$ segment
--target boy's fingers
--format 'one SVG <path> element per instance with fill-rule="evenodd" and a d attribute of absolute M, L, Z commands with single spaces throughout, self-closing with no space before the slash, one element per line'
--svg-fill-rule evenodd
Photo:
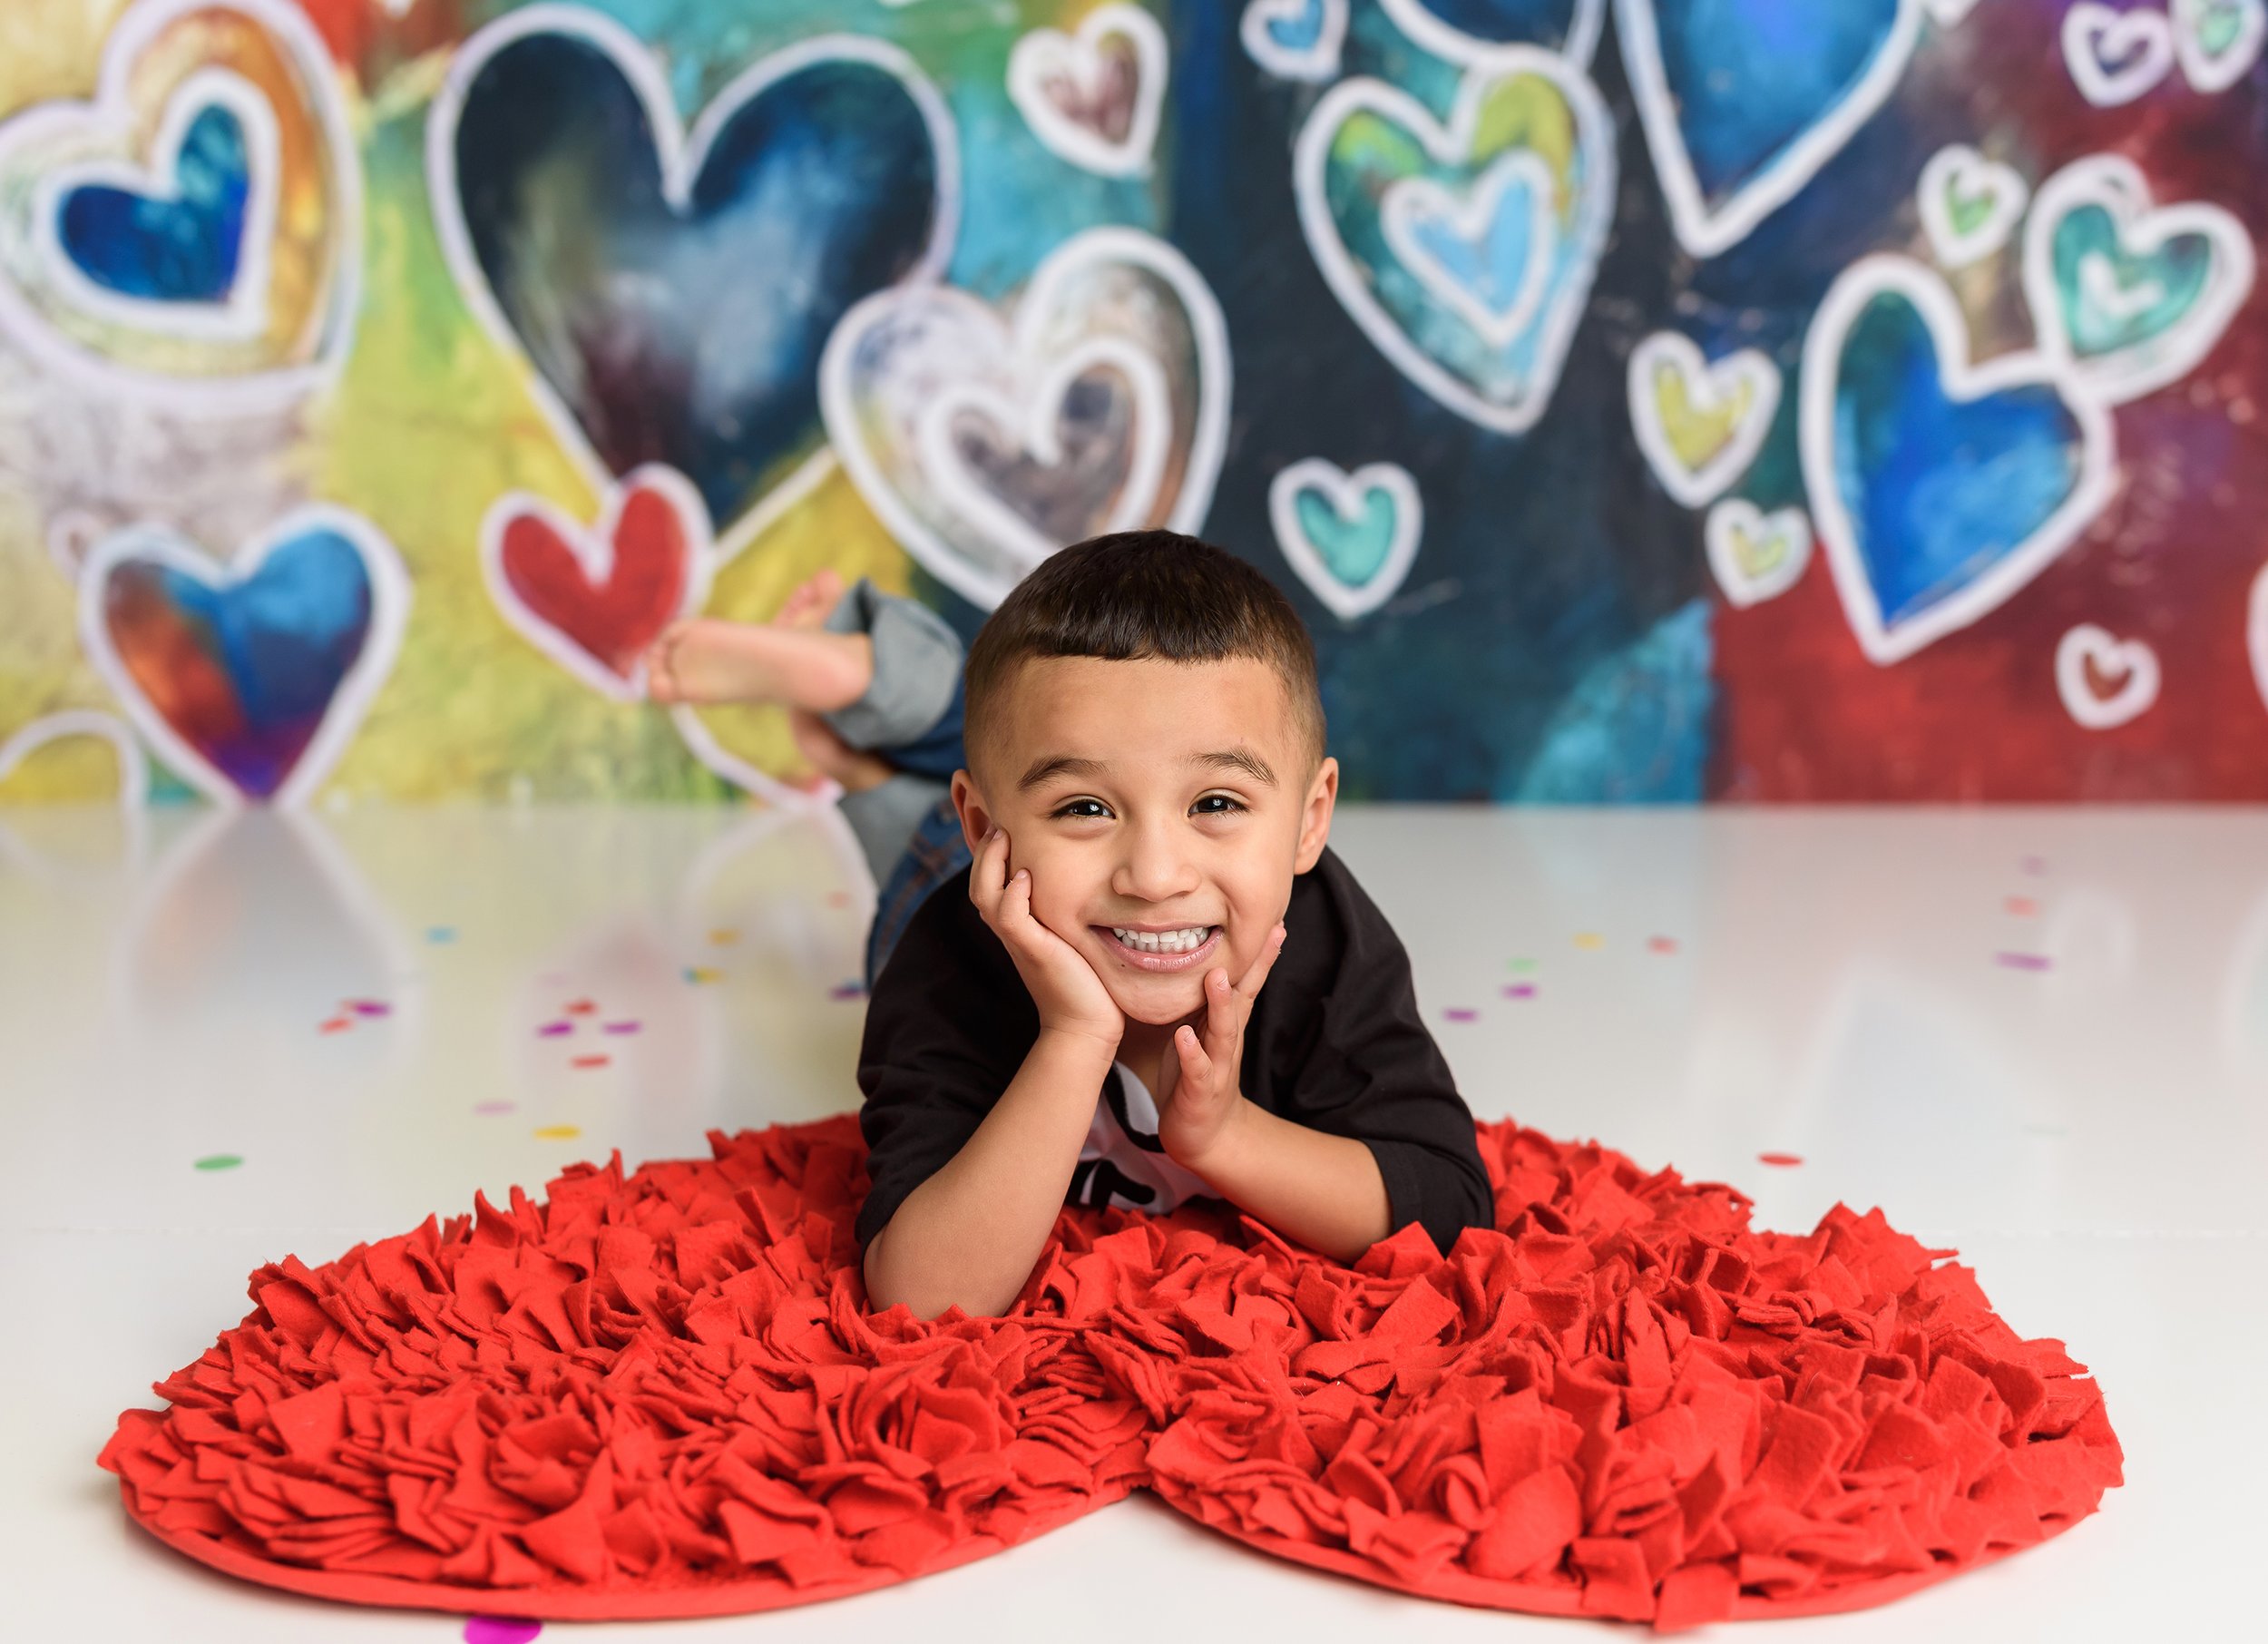
<path fill-rule="evenodd" d="M 1194 1030 L 1184 1023 L 1175 1033 L 1175 1044 L 1182 1073 L 1180 1091 L 1206 1091 L 1210 1085 L 1211 1063 Z"/>
<path fill-rule="evenodd" d="M 1281 950 L 1286 936 L 1286 927 L 1279 921 L 1236 990 L 1247 1003 L 1256 997 Z"/>
<path fill-rule="evenodd" d="M 1205 983 L 1207 1004 L 1205 1043 L 1209 1058 L 1219 1059 L 1233 1057 L 1237 1040 L 1242 1026 L 1241 1001 L 1235 989 L 1229 985 L 1226 970 L 1217 967 L 1208 973 Z"/>

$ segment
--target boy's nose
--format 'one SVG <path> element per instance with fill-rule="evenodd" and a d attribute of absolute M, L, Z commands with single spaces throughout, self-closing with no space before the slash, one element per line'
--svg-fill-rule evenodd
<path fill-rule="evenodd" d="M 1130 831 L 1125 853 L 1112 876 L 1113 894 L 1149 902 L 1162 902 L 1194 889 L 1198 882 L 1193 864 L 1166 830 L 1140 828 Z"/>

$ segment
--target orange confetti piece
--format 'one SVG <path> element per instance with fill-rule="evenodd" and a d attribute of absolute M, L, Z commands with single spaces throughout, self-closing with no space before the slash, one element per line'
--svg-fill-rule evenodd
<path fill-rule="evenodd" d="M 562 1008 L 565 1013 L 575 1015 L 588 1015 L 595 1013 L 597 1009 L 596 1003 L 589 999 L 580 999 L 565 1004 Z"/>
<path fill-rule="evenodd" d="M 572 1066 L 580 1069 L 590 1069 L 601 1068 L 611 1064 L 611 1056 L 604 1054 L 595 1053 L 576 1056 L 572 1059 Z"/>

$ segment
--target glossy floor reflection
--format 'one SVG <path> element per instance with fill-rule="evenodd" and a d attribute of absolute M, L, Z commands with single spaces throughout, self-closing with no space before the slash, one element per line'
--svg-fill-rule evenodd
<path fill-rule="evenodd" d="M 2268 817 L 2258 811 L 1612 812 L 1349 808 L 1334 843 L 1405 936 L 1422 1003 L 1474 1108 L 1742 1187 L 1763 1225 L 1804 1230 L 1838 1199 L 1960 1254 L 2019 1333 L 2060 1337 L 2101 1379 L 2129 1459 L 2102 1513 L 2051 1544 L 1874 1613 L 1770 1624 L 1772 1640 L 2226 1639 L 2247 1633 L 2268 1430 L 2254 1370 L 2268 1355 L 2261 1259 L 2268 1210 Z M 0 1281 L 14 1336 L 0 1415 L 0 1540 L 10 1569 L 8 1636 L 44 1640 L 457 1640 L 460 1621 L 304 1601 L 210 1576 L 130 1528 L 93 1458 L 117 1414 L 245 1312 L 244 1275 L 288 1251 L 314 1261 L 619 1147 L 627 1161 L 703 1151 L 702 1131 L 810 1118 L 852 1106 L 865 879 L 846 837 L 811 820 L 726 809 L 273 814 L 0 812 L 0 1140 L 15 1188 L 0 1215 Z M 1001 1557 L 876 1594 L 767 1617 L 668 1624 L 671 1639 L 1079 1638 L 1579 1637 L 1631 1630 L 1432 1606 L 1266 1561 L 1138 1498 Z M 612 1639 L 656 1628 L 556 1626 L 551 1635 Z"/>

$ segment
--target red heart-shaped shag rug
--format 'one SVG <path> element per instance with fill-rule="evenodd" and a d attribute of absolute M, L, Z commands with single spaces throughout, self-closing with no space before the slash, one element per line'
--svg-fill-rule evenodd
<path fill-rule="evenodd" d="M 2039 1541 L 2092 1512 L 2122 1464 L 2098 1389 L 2055 1340 L 2021 1340 L 1993 1313 L 1969 1270 L 1840 1204 L 1805 1238 L 1751 1230 L 1744 1195 L 1502 1122 L 1478 1127 L 1498 1199 L 1497 1230 L 1467 1230 L 1446 1260 L 1413 1225 L 1347 1267 L 1295 1248 L 1224 1207 L 1199 1203 L 1168 1216 L 1068 1209 L 1015 1309 L 1002 1320 L 866 1313 L 851 1226 L 865 1184 L 856 1122 L 850 1117 L 709 1139 L 714 1159 L 568 1169 L 541 1203 L 523 1197 L 355 1249 L 318 1269 L 289 1257 L 251 1276 L 252 1314 L 158 1389 L 169 1409 L 125 1412 L 103 1454 L 132 1517 L 167 1543 L 224 1571 L 292 1590 L 359 1602 L 582 1620 L 748 1612 L 867 1590 L 984 1556 L 1146 1486 L 1200 1522 L 1265 1551 L 1411 1592 L 1488 1607 L 1687 1624 L 1870 1606 Z"/>

